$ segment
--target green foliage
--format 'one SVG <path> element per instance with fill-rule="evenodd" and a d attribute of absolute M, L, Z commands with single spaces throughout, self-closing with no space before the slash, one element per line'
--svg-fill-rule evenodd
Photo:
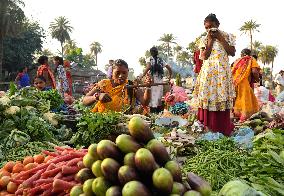
<path fill-rule="evenodd" d="M 252 187 L 268 195 L 284 195 L 284 159 L 284 130 L 277 129 L 256 136 L 253 142 L 253 150 L 251 153 L 251 157 L 248 158 L 245 165 L 242 167 L 243 173 L 242 177 L 246 180 L 251 183 Z M 281 157 L 281 153 L 283 154 Z"/>
<path fill-rule="evenodd" d="M 20 68 L 21 64 L 23 66 L 30 66 L 32 65 L 35 58 L 34 54 L 39 52 L 42 50 L 43 38 L 45 38 L 44 31 L 39 25 L 37 22 L 26 21 L 23 27 L 23 31 L 16 37 L 6 37 L 4 40 L 4 53 L 3 64 L 5 69 L 11 72 L 16 71 Z"/>
<path fill-rule="evenodd" d="M 77 126 L 78 127 L 78 131 L 74 134 L 71 140 L 72 143 L 78 146 L 89 146 L 90 144 L 99 142 L 100 140 L 109 138 L 111 136 L 115 136 L 115 135 L 120 133 L 116 126 L 119 122 L 121 122 L 122 115 L 119 113 L 86 113 L 81 117 L 79 122 Z"/>
<path fill-rule="evenodd" d="M 187 159 L 184 166 L 184 170 L 187 172 L 192 172 L 206 179 L 211 185 L 213 190 L 220 190 L 224 184 L 225 184 L 229 181 L 241 176 L 242 170 L 241 165 L 243 165 L 247 159 L 248 154 L 244 151 L 239 150 L 233 140 L 229 138 L 223 138 L 216 141 L 208 141 L 202 140 L 196 142 L 198 150 L 196 155 Z"/>

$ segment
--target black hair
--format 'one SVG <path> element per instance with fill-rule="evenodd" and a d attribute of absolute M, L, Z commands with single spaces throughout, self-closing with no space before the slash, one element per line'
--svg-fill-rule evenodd
<path fill-rule="evenodd" d="M 21 66 L 18 70 L 19 72 L 23 72 L 24 70 L 25 68 L 26 70 L 27 66 Z"/>
<path fill-rule="evenodd" d="M 247 48 L 246 48 L 242 50 L 241 53 L 241 54 L 251 56 L 251 50 Z"/>
<path fill-rule="evenodd" d="M 220 23 L 215 14 L 211 13 L 204 19 L 204 23 L 207 22 L 215 22 L 218 27 L 220 25 Z"/>
<path fill-rule="evenodd" d="M 128 65 L 127 62 L 121 59 L 116 59 L 118 60 L 115 60 L 113 65 L 116 66 L 122 66 L 128 69 Z"/>
<path fill-rule="evenodd" d="M 59 65 L 63 65 L 63 58 L 58 56 L 56 56 L 53 58 L 55 61 L 59 61 Z"/>
<path fill-rule="evenodd" d="M 45 82 L 46 84 L 46 79 L 42 76 L 36 76 L 34 79 L 34 80 L 39 79 Z"/>
<path fill-rule="evenodd" d="M 151 73 L 152 77 L 155 73 L 158 73 L 159 76 L 162 77 L 164 73 L 163 68 L 163 66 L 161 62 L 162 62 L 162 58 L 161 60 L 158 56 L 158 51 L 157 47 L 153 47 L 150 49 L 150 53 L 153 58 L 155 61 L 154 60 L 154 65 L 151 66 Z"/>
<path fill-rule="evenodd" d="M 258 58 L 259 57 L 255 54 L 253 54 L 252 57 L 254 57 L 257 61 Z"/>
<path fill-rule="evenodd" d="M 158 55 L 158 51 L 157 47 L 153 47 L 150 49 L 150 53 L 152 57 L 157 57 Z"/>
<path fill-rule="evenodd" d="M 38 60 L 38 62 L 41 66 L 42 65 L 46 62 L 44 61 L 48 61 L 48 57 L 46 56 L 40 56 Z"/>

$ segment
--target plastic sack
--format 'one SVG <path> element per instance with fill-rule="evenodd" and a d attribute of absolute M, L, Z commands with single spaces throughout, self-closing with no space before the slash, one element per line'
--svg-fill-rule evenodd
<path fill-rule="evenodd" d="M 198 140 L 202 140 L 213 141 L 223 138 L 224 136 L 223 134 L 218 132 L 215 133 L 211 132 L 207 132 L 209 133 L 202 134 L 198 139 Z"/>
<path fill-rule="evenodd" d="M 240 148 L 247 149 L 252 149 L 253 145 L 253 143 L 254 131 L 248 127 L 242 127 L 236 131 L 231 137 L 237 144 Z"/>
<path fill-rule="evenodd" d="M 175 104 L 180 102 L 184 102 L 188 100 L 187 94 L 184 88 L 177 86 L 173 85 L 171 91 L 172 92 L 167 92 L 165 96 L 165 100 L 167 104 L 171 105 L 175 105 Z"/>
<path fill-rule="evenodd" d="M 282 91 L 276 98 L 276 102 L 284 102 L 284 91 Z"/>

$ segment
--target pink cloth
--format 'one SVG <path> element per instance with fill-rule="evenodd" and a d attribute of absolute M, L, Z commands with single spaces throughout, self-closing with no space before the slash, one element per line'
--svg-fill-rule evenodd
<path fill-rule="evenodd" d="M 173 85 L 172 88 L 172 92 L 167 92 L 165 96 L 165 100 L 167 104 L 172 105 L 170 106 L 177 104 L 175 103 L 184 102 L 188 100 L 187 93 L 186 93 L 184 88 L 177 86 Z"/>

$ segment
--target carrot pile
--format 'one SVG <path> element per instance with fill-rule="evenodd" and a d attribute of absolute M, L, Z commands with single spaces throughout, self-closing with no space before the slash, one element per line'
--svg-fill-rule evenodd
<path fill-rule="evenodd" d="M 37 155 L 33 157 L 30 156 L 25 158 L 22 162 L 8 162 L 0 171 L 0 190 L 0 195 L 27 195 L 31 196 L 36 195 L 68 195 L 72 187 L 79 183 L 79 182 L 75 180 L 75 174 L 81 169 L 82 165 L 82 160 L 87 151 L 86 149 L 76 150 L 72 148 L 55 147 L 55 152 L 43 151 L 42 154 L 44 155 Z"/>

